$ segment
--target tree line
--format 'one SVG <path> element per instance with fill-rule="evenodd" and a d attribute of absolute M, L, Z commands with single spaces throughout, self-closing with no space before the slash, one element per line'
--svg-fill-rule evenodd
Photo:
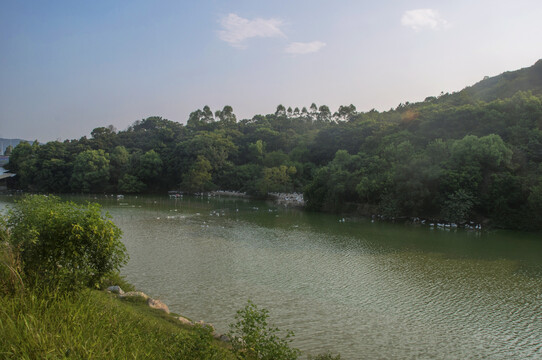
<path fill-rule="evenodd" d="M 390 218 L 409 217 L 437 218 L 452 222 L 489 221 L 495 226 L 509 228 L 539 228 L 542 220 L 542 96 L 520 91 L 512 97 L 485 102 L 459 93 L 430 97 L 419 103 L 406 103 L 388 111 L 358 112 L 353 105 L 342 106 L 333 114 L 326 105 L 294 108 L 278 105 L 275 113 L 238 121 L 230 105 L 214 112 L 206 106 L 191 113 L 185 125 L 159 117 L 151 117 L 135 122 L 125 130 L 118 131 L 112 126 L 95 128 L 89 137 L 61 142 L 53 141 L 42 145 L 22 142 L 13 149 L 7 169 L 17 174 L 15 187 L 28 191 L 48 193 L 162 193 L 168 190 L 201 192 L 218 189 L 237 190 L 262 198 L 270 192 L 303 192 L 309 209 L 324 211 L 357 211 L 365 214 L 378 213 Z"/>

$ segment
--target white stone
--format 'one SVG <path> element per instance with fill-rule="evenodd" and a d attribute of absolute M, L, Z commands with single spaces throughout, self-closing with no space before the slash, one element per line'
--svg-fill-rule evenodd
<path fill-rule="evenodd" d="M 124 291 L 119 287 L 121 286 L 116 285 L 115 286 L 111 286 L 107 288 L 107 291 L 117 294 L 122 295 L 124 294 Z"/>

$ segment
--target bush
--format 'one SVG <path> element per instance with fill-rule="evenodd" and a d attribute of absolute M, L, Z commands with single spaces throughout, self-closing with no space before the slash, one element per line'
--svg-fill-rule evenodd
<path fill-rule="evenodd" d="M 231 340 L 232 347 L 241 359 L 255 359 L 270 360 L 274 359 L 289 360 L 293 360 L 299 358 L 299 349 L 291 348 L 289 344 L 294 336 L 293 332 L 288 330 L 284 338 L 278 336 L 279 329 L 269 326 L 267 322 L 269 312 L 265 309 L 260 309 L 252 302 L 248 300 L 248 304 L 242 309 L 238 311 L 235 317 L 236 323 L 230 325 L 230 331 L 228 334 Z"/>
<path fill-rule="evenodd" d="M 9 243 L 19 252 L 24 276 L 30 284 L 53 287 L 59 290 L 73 291 L 86 286 L 96 288 L 107 275 L 119 270 L 127 259 L 124 245 L 120 242 L 121 230 L 109 220 L 108 215 L 102 217 L 100 205 L 96 204 L 78 205 L 71 202 L 61 202 L 58 197 L 33 195 L 23 198 L 14 208 L 8 211 L 7 227 L 10 232 Z"/>

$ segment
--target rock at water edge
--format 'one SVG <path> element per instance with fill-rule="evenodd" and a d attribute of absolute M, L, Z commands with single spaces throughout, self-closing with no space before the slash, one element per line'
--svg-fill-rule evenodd
<path fill-rule="evenodd" d="M 114 286 L 109 286 L 106 290 L 112 293 L 118 294 L 123 296 L 124 292 L 120 287 L 121 286 L 116 285 Z"/>
<path fill-rule="evenodd" d="M 161 301 L 150 298 L 148 298 L 147 301 L 148 306 L 155 309 L 161 310 L 167 313 L 168 315 L 170 312 L 168 306 Z"/>

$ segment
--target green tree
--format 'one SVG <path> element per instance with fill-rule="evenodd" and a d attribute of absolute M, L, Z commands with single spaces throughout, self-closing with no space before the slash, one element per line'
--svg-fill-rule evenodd
<path fill-rule="evenodd" d="M 111 125 L 107 127 L 99 127 L 92 130 L 91 135 L 92 136 L 94 145 L 98 149 L 108 150 L 112 148 L 116 140 L 116 129 Z"/>
<path fill-rule="evenodd" d="M 293 185 L 291 176 L 295 174 L 297 170 L 292 166 L 289 167 L 284 165 L 280 165 L 280 166 L 268 168 L 264 168 L 262 171 L 262 176 L 257 182 L 258 196 L 264 196 L 270 192 L 291 192 L 293 189 Z"/>
<path fill-rule="evenodd" d="M 149 185 L 156 181 L 161 173 L 163 163 L 159 154 L 153 150 L 149 150 L 139 158 L 139 162 L 137 172 L 138 178 L 144 182 Z"/>
<path fill-rule="evenodd" d="M 258 164 L 262 164 L 264 158 L 265 152 L 265 144 L 262 140 L 258 140 L 254 143 L 249 144 L 248 149 L 248 157 L 249 161 Z"/>
<path fill-rule="evenodd" d="M 287 111 L 286 111 L 288 116 L 291 117 L 293 115 L 293 111 L 291 107 L 288 107 Z"/>
<path fill-rule="evenodd" d="M 454 193 L 448 196 L 448 198 L 445 202 L 442 210 L 442 214 L 445 220 L 451 222 L 460 224 L 464 223 L 471 218 L 471 213 L 472 209 L 475 204 L 475 198 L 470 194 L 463 189 L 459 189 Z"/>
<path fill-rule="evenodd" d="M 503 179 L 500 177 L 493 177 L 493 174 L 507 172 L 512 158 L 512 152 L 498 135 L 493 134 L 479 138 L 473 135 L 467 135 L 463 139 L 452 141 L 450 149 L 450 158 L 445 167 L 442 178 L 442 188 L 449 198 L 460 191 L 473 196 L 472 202 L 477 206 L 472 210 L 481 211 L 489 215 L 485 209 L 491 209 L 493 206 L 483 199 L 491 200 L 492 198 L 501 197 L 498 192 L 494 192 L 496 187 L 490 185 L 494 180 Z M 492 196 L 487 197 L 488 191 L 493 191 Z M 502 195 L 507 199 L 511 194 Z M 444 205 L 445 208 L 449 205 Z"/>
<path fill-rule="evenodd" d="M 225 166 L 231 156 L 236 156 L 238 148 L 226 134 L 224 130 L 219 130 L 211 132 L 199 132 L 191 139 L 185 142 L 182 146 L 186 149 L 185 154 L 194 159 L 201 155 L 210 163 L 213 171 L 217 172 Z"/>
<path fill-rule="evenodd" d="M 217 110 L 215 113 L 215 115 L 219 120 L 221 124 L 225 127 L 232 127 L 236 124 L 237 120 L 232 107 L 228 105 L 226 105 L 221 111 Z"/>
<path fill-rule="evenodd" d="M 243 309 L 237 311 L 235 318 L 236 322 L 230 325 L 230 329 L 228 336 L 232 339 L 231 344 L 233 349 L 241 359 L 282 360 L 293 360 L 298 359 L 300 352 L 299 350 L 290 346 L 294 333 L 287 329 L 285 336 L 280 336 L 280 330 L 268 323 L 269 313 L 266 309 L 261 309 L 249 300 L 248 303 Z"/>
<path fill-rule="evenodd" d="M 76 191 L 89 192 L 98 192 L 104 190 L 109 179 L 109 156 L 102 150 L 87 150 L 76 156 L 74 163 L 73 172 L 70 181 L 71 188 Z"/>
<path fill-rule="evenodd" d="M 203 118 L 205 123 L 209 123 L 214 122 L 214 119 L 213 114 L 209 106 L 205 105 L 202 110 Z"/>
<path fill-rule="evenodd" d="M 183 188 L 190 192 L 200 192 L 208 190 L 212 187 L 211 179 L 212 177 L 210 172 L 212 168 L 211 164 L 203 155 L 198 155 L 196 162 L 192 166 L 188 173 L 184 177 L 182 185 Z"/>
<path fill-rule="evenodd" d="M 236 190 L 249 193 L 250 194 L 258 194 L 256 183 L 260 177 L 262 172 L 262 168 L 260 165 L 253 163 L 249 163 L 243 165 L 233 166 L 224 173 L 220 183 L 222 188 Z"/>
<path fill-rule="evenodd" d="M 69 181 L 71 168 L 71 164 L 60 158 L 42 159 L 36 167 L 36 176 L 40 180 L 32 187 L 38 191 L 47 192 L 62 193 L 69 190 Z"/>
<path fill-rule="evenodd" d="M 22 189 L 30 189 L 34 186 L 36 179 L 36 173 L 37 153 L 39 146 L 36 141 L 32 146 L 26 140 L 18 144 L 14 149 L 12 154 L 10 157 L 10 162 L 5 166 L 9 171 L 16 174 L 16 179 L 18 186 Z"/>
<path fill-rule="evenodd" d="M 317 171 L 313 179 L 306 187 L 304 192 L 308 205 L 312 209 L 319 210 L 323 209 L 332 210 L 337 210 L 340 206 L 346 202 L 354 202 L 358 200 L 358 194 L 356 191 L 356 187 L 362 177 L 361 166 L 361 157 L 358 155 L 350 155 L 346 150 L 338 150 L 333 160 L 328 165 L 321 168 Z"/>
<path fill-rule="evenodd" d="M 350 106 L 343 106 L 341 105 L 336 113 L 334 113 L 333 117 L 334 117 L 336 121 L 351 121 L 356 114 L 356 107 L 352 104 L 348 105 Z"/>
<path fill-rule="evenodd" d="M 69 190 L 69 181 L 72 169 L 71 157 L 68 153 L 66 144 L 56 141 L 52 141 L 35 148 L 36 161 L 34 163 L 34 176 L 36 177 L 32 189 L 36 191 L 61 193 Z"/>
<path fill-rule="evenodd" d="M 283 152 L 284 151 L 279 150 L 277 151 L 273 151 L 266 154 L 263 161 L 264 166 L 269 167 L 277 167 L 281 165 L 284 165 L 289 159 L 288 155 Z"/>
<path fill-rule="evenodd" d="M 361 176 L 360 181 L 356 186 L 356 191 L 361 201 L 370 204 L 378 204 L 384 194 L 387 194 L 393 183 L 393 173 L 392 173 L 388 162 L 377 155 L 370 156 L 368 155 L 362 155 L 362 164 L 360 170 Z"/>
<path fill-rule="evenodd" d="M 451 148 L 451 154 L 452 160 L 457 166 L 472 165 L 482 168 L 493 169 L 497 168 L 502 164 L 506 165 L 510 162 L 513 154 L 501 137 L 495 134 L 491 134 L 480 138 L 473 135 L 466 135 L 463 139 L 454 141 Z"/>
<path fill-rule="evenodd" d="M 286 108 L 281 104 L 279 104 L 276 109 L 275 114 L 277 116 L 285 116 L 286 114 Z"/>
<path fill-rule="evenodd" d="M 327 185 L 329 182 L 330 176 L 330 172 L 327 166 L 314 171 L 314 174 L 311 180 L 305 187 L 303 191 L 306 204 L 307 208 L 313 210 L 317 211 L 322 210 L 326 201 L 327 197 L 328 190 Z"/>
<path fill-rule="evenodd" d="M 130 154 L 124 146 L 116 146 L 113 150 L 110 155 L 110 176 L 112 184 L 117 184 L 122 176 L 128 171 L 130 162 Z"/>
<path fill-rule="evenodd" d="M 190 129 L 195 131 L 200 130 L 210 130 L 213 128 L 214 118 L 212 112 L 208 106 L 204 106 L 203 110 L 197 110 L 193 112 L 189 115 L 189 119 L 187 121 L 187 127 Z"/>
<path fill-rule="evenodd" d="M 136 176 L 129 174 L 125 174 L 119 179 L 118 186 L 118 191 L 125 193 L 138 193 L 142 192 L 146 189 L 146 185 Z"/>
<path fill-rule="evenodd" d="M 318 110 L 319 110 L 318 116 L 317 119 L 321 122 L 329 122 L 331 119 L 331 112 L 328 106 L 326 105 L 321 105 Z"/>
<path fill-rule="evenodd" d="M 528 199 L 529 193 L 520 176 L 517 176 L 507 171 L 501 171 L 493 173 L 487 177 L 482 185 L 482 189 L 480 198 L 479 211 L 491 219 L 493 226 L 509 228 L 528 227 L 528 223 L 531 217 L 526 214 L 530 213 L 528 205 Z"/>

